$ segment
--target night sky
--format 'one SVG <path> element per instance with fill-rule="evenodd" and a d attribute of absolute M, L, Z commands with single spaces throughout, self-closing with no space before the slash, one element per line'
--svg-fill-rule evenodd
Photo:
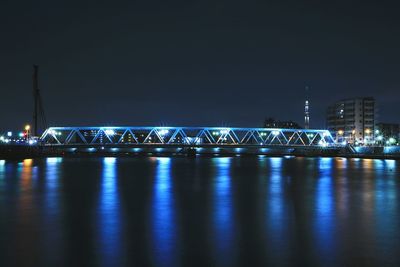
<path fill-rule="evenodd" d="M 48 121 L 51 126 L 96 125 L 231 126 L 261 127 L 265 116 L 285 120 L 291 119 L 303 123 L 304 86 L 310 86 L 311 116 L 311 127 L 316 128 L 325 126 L 325 110 L 328 104 L 339 99 L 357 96 L 372 96 L 377 99 L 380 112 L 379 121 L 400 123 L 400 21 L 399 8 L 396 4 L 383 2 L 325 1 L 290 2 L 282 1 L 182 1 L 178 2 L 164 1 L 53 1 L 0 1 L 0 41 L 0 130 L 21 127 L 32 118 L 32 64 L 40 65 L 40 87 Z"/>

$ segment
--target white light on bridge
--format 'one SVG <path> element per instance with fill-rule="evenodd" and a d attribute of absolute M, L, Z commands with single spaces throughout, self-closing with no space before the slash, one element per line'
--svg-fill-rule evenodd
<path fill-rule="evenodd" d="M 228 134 L 229 133 L 229 129 L 222 129 L 224 130 L 220 130 L 220 134 Z"/>
<path fill-rule="evenodd" d="M 107 135 L 111 136 L 115 134 L 115 131 L 111 129 L 106 129 L 105 131 L 106 135 Z"/>
<path fill-rule="evenodd" d="M 163 129 L 159 131 L 159 133 L 162 137 L 163 136 L 169 133 L 169 130 L 165 129 Z"/>

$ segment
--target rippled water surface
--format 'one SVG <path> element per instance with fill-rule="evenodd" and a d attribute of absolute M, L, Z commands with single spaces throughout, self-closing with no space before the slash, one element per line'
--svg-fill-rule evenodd
<path fill-rule="evenodd" d="M 28 160 L 20 162 L 0 160 L 0 266 L 400 266 L 400 162 L 392 160 L 344 159 L 340 158 L 270 158 L 266 157 L 202 158 L 154 158 L 89 158 L 81 159 L 55 158 Z"/>

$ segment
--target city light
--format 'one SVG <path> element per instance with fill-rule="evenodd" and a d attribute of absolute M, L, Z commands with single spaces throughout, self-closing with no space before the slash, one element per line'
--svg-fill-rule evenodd
<path fill-rule="evenodd" d="M 169 130 L 165 129 L 163 129 L 159 131 L 159 133 L 162 137 L 163 136 L 169 133 Z"/>
<path fill-rule="evenodd" d="M 10 130 L 8 133 L 7 131 L 7 136 L 10 137 L 12 137 L 12 132 Z"/>
<path fill-rule="evenodd" d="M 30 139 L 28 142 L 30 144 L 28 145 L 32 145 L 38 142 L 35 140 Z"/>
<path fill-rule="evenodd" d="M 224 130 L 220 130 L 220 134 L 228 134 L 229 133 L 229 129 L 222 129 Z"/>
<path fill-rule="evenodd" d="M 277 130 L 273 131 L 272 130 L 272 134 L 275 136 L 279 135 L 279 131 L 275 131 Z"/>
<path fill-rule="evenodd" d="M 106 135 L 111 136 L 115 134 L 115 131 L 111 129 L 106 129 L 105 131 Z"/>
<path fill-rule="evenodd" d="M 26 125 L 25 127 L 25 131 L 29 131 L 30 129 L 30 125 Z"/>

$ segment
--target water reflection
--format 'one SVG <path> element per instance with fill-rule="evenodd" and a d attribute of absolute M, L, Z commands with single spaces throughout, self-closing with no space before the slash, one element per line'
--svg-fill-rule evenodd
<path fill-rule="evenodd" d="M 103 159 L 103 168 L 101 180 L 100 194 L 100 198 L 98 211 L 99 219 L 98 217 L 100 241 L 100 252 L 101 264 L 104 266 L 114 266 L 119 263 L 122 259 L 120 255 L 121 251 L 120 247 L 121 245 L 121 218 L 117 179 L 117 171 L 116 166 L 117 162 L 116 158 L 107 157 Z"/>
<path fill-rule="evenodd" d="M 153 245 L 154 253 L 155 251 L 154 259 L 157 266 L 177 266 L 177 245 L 176 229 L 175 206 L 173 195 L 173 189 L 171 175 L 171 158 L 156 158 L 156 171 L 153 191 L 152 214 L 152 225 Z"/>
<path fill-rule="evenodd" d="M 5 175 L 5 160 L 0 160 L 0 193 L 2 188 L 3 187 Z"/>
<path fill-rule="evenodd" d="M 334 258 L 335 248 L 334 239 L 335 231 L 335 214 L 334 201 L 335 199 L 332 172 L 333 166 L 333 158 L 319 158 L 319 173 L 317 178 L 315 202 L 315 235 L 316 233 L 315 241 L 317 245 L 316 248 L 317 248 L 321 258 L 325 258 L 327 260 Z"/>
<path fill-rule="evenodd" d="M 397 214 L 399 205 L 398 192 L 398 180 L 392 178 L 397 178 L 398 173 L 396 173 L 396 160 L 380 160 L 379 163 L 380 168 L 379 173 L 375 178 L 374 195 L 374 216 L 373 218 L 376 224 L 376 229 L 373 237 L 382 236 L 382 245 L 385 247 L 398 247 L 399 241 L 394 238 L 394 229 L 398 229 L 400 224 L 400 220 Z M 386 259 L 380 258 L 381 262 Z"/>
<path fill-rule="evenodd" d="M 285 183 L 285 179 L 282 173 L 283 169 L 283 162 L 292 160 L 290 159 L 284 159 L 280 157 L 274 157 L 267 159 L 269 160 L 270 172 L 266 177 L 268 179 L 266 195 L 264 200 L 266 205 L 266 222 L 267 232 L 266 239 L 268 243 L 275 244 L 267 247 L 270 252 L 271 257 L 268 257 L 268 265 L 276 265 L 277 262 L 287 257 L 286 253 L 290 250 L 288 242 L 287 205 L 285 205 L 284 187 Z"/>
<path fill-rule="evenodd" d="M 35 219 L 39 211 L 36 200 L 38 197 L 35 193 L 33 181 L 37 179 L 37 170 L 33 171 L 33 159 L 26 159 L 19 163 L 17 169 L 17 177 L 19 182 L 19 186 L 17 204 L 17 212 L 14 224 L 16 228 L 15 235 L 13 236 L 13 240 L 18 248 L 21 248 L 21 252 L 25 257 L 18 257 L 17 256 L 15 266 L 27 266 L 34 258 L 38 250 L 38 247 L 36 241 L 40 236 L 38 231 L 35 231 L 38 225 Z"/>
<path fill-rule="evenodd" d="M 400 237 L 399 160 L 368 160 L 317 158 L 201 158 L 194 159 L 156 158 L 150 163 L 148 158 L 118 158 L 68 159 L 57 158 L 26 160 L 20 163 L 0 160 L 0 266 L 54 266 L 79 265 L 78 261 L 90 266 L 124 266 L 128 265 L 147 266 L 177 266 L 181 265 L 214 266 L 232 265 L 248 266 L 400 266 L 398 251 Z M 122 180 L 126 193 L 121 199 Z"/>
<path fill-rule="evenodd" d="M 59 185 L 60 171 L 60 167 L 62 162 L 62 158 L 60 157 L 58 158 L 47 158 L 46 161 L 45 185 L 46 194 L 45 197 L 46 201 L 45 204 L 47 205 L 46 212 L 49 214 L 51 214 L 59 212 L 59 205 L 58 196 L 59 198 L 58 192 L 60 184 Z"/>
<path fill-rule="evenodd" d="M 268 199 L 270 218 L 273 218 L 270 222 L 275 230 L 281 230 L 282 222 L 281 223 L 282 218 L 283 208 L 283 195 L 282 197 L 283 189 L 282 187 L 283 183 L 283 178 L 281 174 L 282 168 L 282 164 L 283 158 L 270 158 L 270 164 L 271 168 L 270 181 L 269 187 L 270 199 Z"/>
<path fill-rule="evenodd" d="M 230 169 L 232 158 L 213 158 L 213 162 L 216 169 L 214 184 L 213 201 L 213 216 L 214 238 L 213 243 L 216 247 L 216 253 L 217 251 L 216 259 L 219 264 L 216 265 L 224 265 L 231 266 L 234 261 L 233 243 L 234 239 L 234 232 L 233 225 L 234 221 L 233 214 L 233 205 L 231 184 Z"/>

